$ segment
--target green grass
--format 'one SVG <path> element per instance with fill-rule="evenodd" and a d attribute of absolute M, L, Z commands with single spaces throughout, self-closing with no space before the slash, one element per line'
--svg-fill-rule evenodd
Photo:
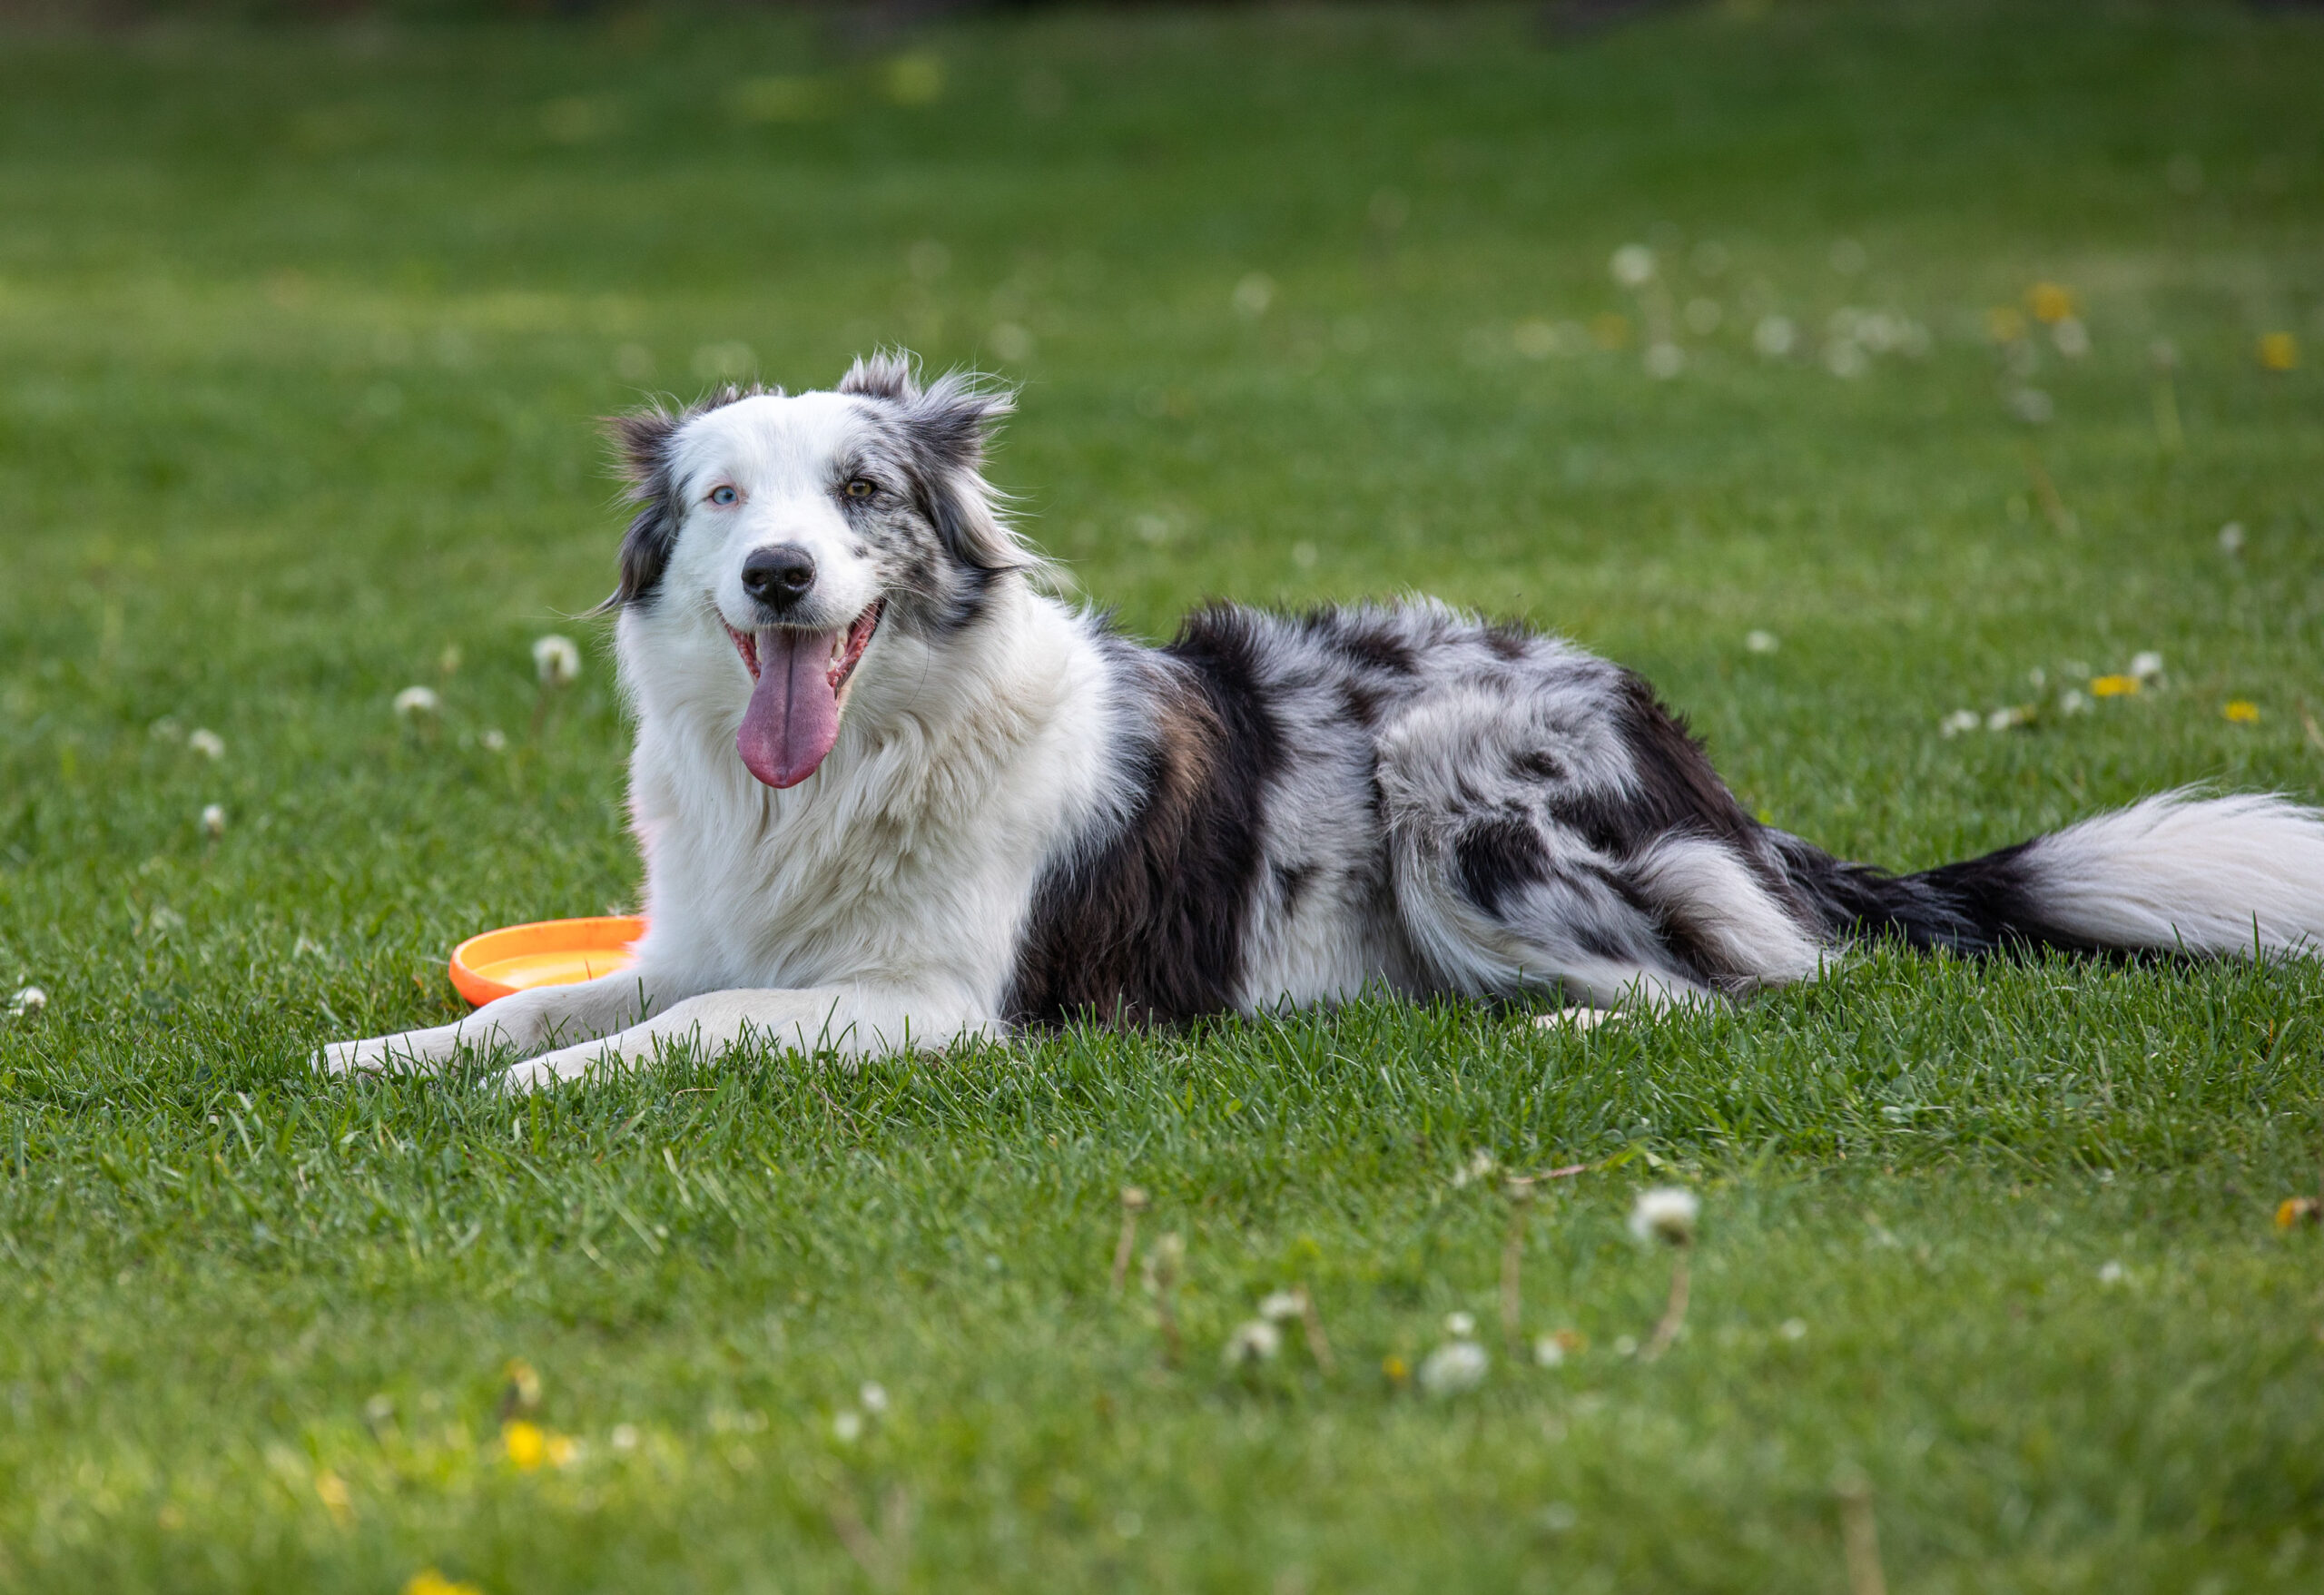
<path fill-rule="evenodd" d="M 1026 382 L 997 472 L 1087 592 L 1150 635 L 1206 594 L 1294 602 L 1416 587 L 1556 627 L 1648 672 L 1695 721 L 1747 803 L 1854 857 L 1925 865 L 2191 779 L 2318 793 L 2324 703 L 2324 26 L 2223 5 L 1714 5 L 1557 49 L 1518 11 L 1038 14 L 852 54 L 786 20 L 645 18 L 527 31 L 153 32 L 7 42 L 0 72 L 0 987 L 44 986 L 44 1013 L 0 1020 L 0 1589 L 398 1590 L 423 1567 L 496 1594 L 586 1589 L 1846 1590 L 1838 1486 L 1866 1482 L 1893 1590 L 2311 1590 L 2324 1569 L 2324 1252 L 2270 1218 L 2324 1164 L 2324 978 L 2314 970 L 1951 964 L 1880 954 L 1744 1009 L 1552 1038 L 1492 1009 L 1391 1007 L 1153 1037 L 1087 1034 L 863 1069 L 745 1056 L 510 1102 L 481 1081 L 318 1080 L 317 1043 L 449 1018 L 445 950 L 477 928 L 629 901 L 618 705 L 603 649 L 538 726 L 527 647 L 607 590 L 619 518 L 593 418 L 741 365 L 800 387 L 884 341 Z M 1502 1354 L 1497 1309 L 1506 1206 L 1460 1171 L 1478 1148 L 1526 1170 L 1576 1163 L 1522 1231 L 1525 1328 L 1588 1337 L 1560 1368 Z M 1648 1181 L 1690 1184 L 1706 1201 L 1687 1331 L 1659 1362 L 1626 1354 L 1660 1314 L 1669 1267 L 1621 1228 Z M 1125 1182 L 1187 1247 L 1176 1368 L 1147 1296 L 1107 1283 Z M 1226 1372 L 1219 1349 L 1267 1289 L 1309 1287 L 1338 1354 Z M 566 1466 L 516 1468 L 497 1426 L 509 1358 L 539 1371 L 538 1423 L 579 1443 Z M 1495 1358 L 1480 1390 L 1434 1400 L 1397 1382 L 1469 1311 Z M 1835 376 L 1828 326 L 1845 307 L 1917 322 L 1928 344 Z M 2076 295 L 2089 355 L 1989 329 L 2038 280 Z M 2058 696 L 2152 648 L 2162 683 L 2069 715 Z M 2038 704 L 2028 726 L 1943 737 L 1945 714 Z M 438 724 L 399 726 L 389 701 L 413 683 L 442 694 Z M 1668 316 L 1685 369 L 1649 377 L 1642 341 Z M 1660 262 L 1643 297 L 1608 272 L 1633 241 Z M 891 1397 L 852 1442 L 833 1432 L 871 1379 Z M 2298 369 L 2263 371 L 2256 340 L 2294 333 Z M 1789 356 L 1754 350 L 1766 315 L 1800 328 Z"/>

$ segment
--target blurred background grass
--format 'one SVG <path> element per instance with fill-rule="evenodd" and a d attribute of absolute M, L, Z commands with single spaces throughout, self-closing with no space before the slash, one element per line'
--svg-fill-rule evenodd
<path fill-rule="evenodd" d="M 319 1087 L 301 1062 L 316 1040 L 448 1018 L 444 950 L 477 928 L 629 901 L 618 703 L 595 622 L 621 522 L 596 418 L 735 375 L 819 386 L 881 344 L 1024 384 L 995 472 L 1083 593 L 1150 636 L 1206 595 L 1288 604 L 1416 588 L 1564 631 L 1649 674 L 1755 809 L 1855 857 L 1921 865 L 2191 779 L 2316 793 L 2324 703 L 2324 154 L 2316 137 L 2324 25 L 2230 5 L 1770 5 L 1678 6 L 1579 34 L 1526 8 L 1042 9 L 909 27 L 841 13 L 641 11 L 527 23 L 384 9 L 320 24 L 200 10 L 9 32 L 0 65 L 0 988 L 44 987 L 44 1014 L 0 1021 L 0 1236 L 17 1273 L 0 1364 L 0 1584 L 391 1588 L 430 1555 L 505 1589 L 870 1579 L 834 1535 L 827 1492 L 901 1479 L 922 1504 L 921 1578 L 1441 1588 L 1448 1567 L 1485 1584 L 1838 1587 L 1828 1474 L 1849 1458 L 1881 1480 L 1900 1587 L 2181 1588 L 2312 1580 L 2319 1514 L 2312 1259 L 2253 1232 L 2317 1156 L 2313 975 L 1950 970 L 1886 959 L 1737 1018 L 1552 1043 L 1484 1014 L 1377 1011 L 1152 1042 L 1088 1039 L 847 1078 L 765 1058 L 548 1108 L 419 1086 Z M 1718 1185 L 1733 1248 L 1687 1374 L 1600 1361 L 1462 1416 L 1385 1400 L 1371 1367 L 1423 1350 L 1445 1309 L 1491 1310 L 1497 1211 L 1447 1206 L 1445 1174 L 1479 1143 L 1517 1160 L 1640 1147 Z M 1091 1298 L 1126 1177 L 1196 1236 L 1199 1335 L 1223 1334 L 1239 1296 L 1302 1271 L 1328 1287 L 1364 1389 L 1291 1382 L 1254 1405 L 1233 1382 L 1147 1383 L 1151 1326 Z M 502 1358 L 539 1356 L 576 1432 L 645 1423 L 661 1473 L 570 1481 L 554 1507 L 445 1435 L 488 1444 Z M 1535 1267 L 1600 1342 L 1653 1305 L 1615 1230 L 1619 1190 L 1547 1222 Z M 909 1368 L 950 1437 L 836 1473 L 820 1416 L 858 1371 Z M 550 630 L 589 643 L 582 681 L 544 703 L 527 649 Z M 319 1465 L 361 1485 L 351 1538 L 314 1484 Z M 364 1452 L 376 1391 L 420 1444 Z M 2162 665 L 2134 695 L 2088 696 L 2147 650 Z M 2125 1254 L 2142 1295 L 2093 1297 L 2087 1281 Z M 1818 1327 L 1796 1362 L 1770 1326 L 1798 1312 Z"/>

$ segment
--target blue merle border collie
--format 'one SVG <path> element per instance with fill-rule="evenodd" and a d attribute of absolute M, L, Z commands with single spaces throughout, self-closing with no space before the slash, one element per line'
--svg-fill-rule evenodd
<path fill-rule="evenodd" d="M 1902 877 L 1839 860 L 1751 816 L 1645 681 L 1559 638 L 1418 599 L 1285 614 L 1220 604 L 1196 611 L 1167 646 L 1147 647 L 1051 596 L 981 471 L 986 432 L 1010 399 L 958 375 L 922 384 L 908 358 L 860 360 L 833 392 L 724 391 L 680 414 L 655 409 L 615 423 L 637 502 L 609 607 L 636 730 L 629 791 L 649 923 L 633 970 L 497 1000 L 455 1025 L 329 1048 L 333 1068 L 429 1063 L 470 1049 L 512 1057 L 520 1087 L 687 1045 L 714 1052 L 740 1041 L 872 1055 L 1075 1020 L 1162 1023 L 1330 1003 L 1369 991 L 1503 999 L 1578 1022 L 1615 1008 L 1723 1002 L 1812 977 L 1851 944 L 1876 938 L 1970 954 L 2022 947 L 2232 956 L 2309 955 L 2324 940 L 2324 813 L 2269 796 L 2162 795 L 1980 858 Z"/>

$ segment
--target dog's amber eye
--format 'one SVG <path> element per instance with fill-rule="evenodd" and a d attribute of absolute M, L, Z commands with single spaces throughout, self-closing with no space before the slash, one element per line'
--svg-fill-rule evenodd
<path fill-rule="evenodd" d="M 731 507 L 739 501 L 739 494 L 733 486 L 722 485 L 712 490 L 708 496 L 708 501 L 715 506 Z"/>
<path fill-rule="evenodd" d="M 843 490 L 846 497 L 854 499 L 867 499 L 877 492 L 877 486 L 868 478 L 859 477 L 850 479 L 845 485 Z"/>

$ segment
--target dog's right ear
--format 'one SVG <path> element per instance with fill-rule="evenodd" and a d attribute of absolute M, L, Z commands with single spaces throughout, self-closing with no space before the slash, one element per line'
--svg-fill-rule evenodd
<path fill-rule="evenodd" d="M 618 586 L 597 608 L 598 614 L 650 599 L 658 587 L 676 539 L 679 519 L 670 472 L 670 448 L 684 416 L 656 408 L 609 419 L 606 429 L 616 451 L 619 467 L 628 484 L 627 499 L 638 507 L 620 547 Z"/>

